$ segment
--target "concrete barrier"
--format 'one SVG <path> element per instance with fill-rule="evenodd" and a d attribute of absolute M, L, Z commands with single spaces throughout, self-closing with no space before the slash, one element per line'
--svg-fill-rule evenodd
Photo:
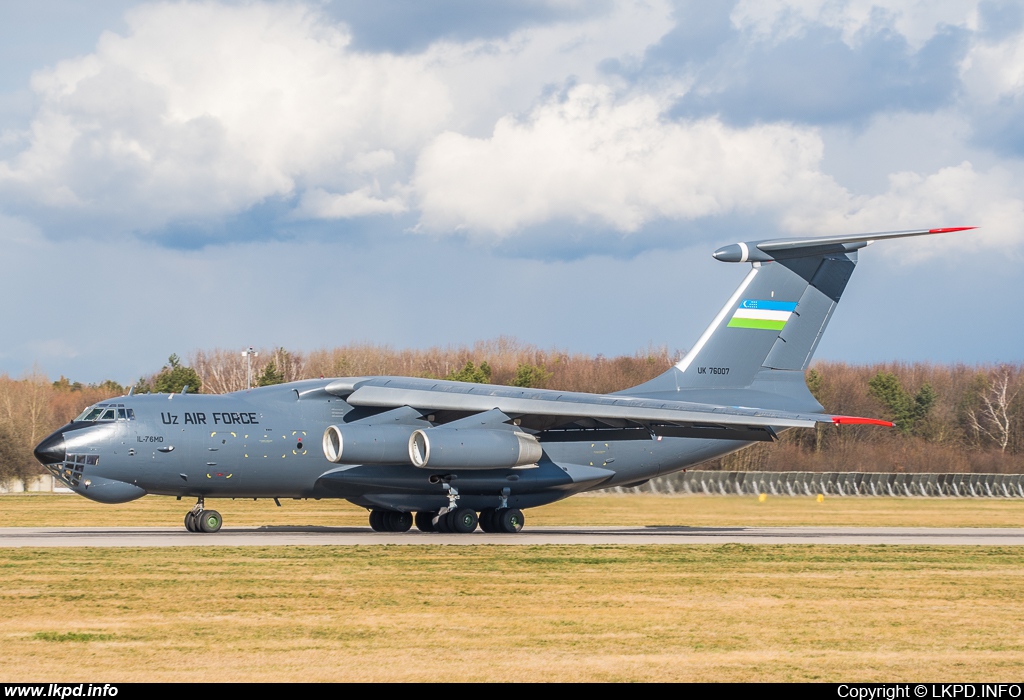
<path fill-rule="evenodd" d="M 690 470 L 652 479 L 643 485 L 631 488 L 615 487 L 607 490 L 622 493 L 734 495 L 813 496 L 820 494 L 831 496 L 952 497 L 997 498 L 1024 498 L 1024 474 L 970 474 L 966 473 L 926 474 L 856 472 L 755 472 Z M 35 492 L 73 493 L 51 475 L 37 475 L 24 483 L 20 480 L 0 485 L 0 494 Z"/>
<path fill-rule="evenodd" d="M 613 487 L 606 490 L 622 493 L 735 495 L 811 496 L 822 495 L 847 497 L 864 496 L 925 497 L 1024 498 L 1024 474 L 914 473 L 832 472 L 819 473 L 805 472 L 749 472 L 690 470 L 652 479 L 641 486 L 629 488 Z"/>
<path fill-rule="evenodd" d="M 45 475 L 37 475 L 30 477 L 24 481 L 19 479 L 8 482 L 0 482 L 0 494 L 9 494 L 35 492 L 74 493 L 53 476 L 47 474 Z"/>

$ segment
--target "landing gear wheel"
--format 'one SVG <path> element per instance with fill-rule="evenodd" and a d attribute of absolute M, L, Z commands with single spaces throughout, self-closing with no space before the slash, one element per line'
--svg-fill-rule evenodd
<path fill-rule="evenodd" d="M 505 508 L 497 510 L 497 517 L 499 526 L 498 531 L 505 533 L 517 533 L 522 530 L 524 523 L 524 516 L 521 510 L 514 508 Z"/>
<path fill-rule="evenodd" d="M 492 508 L 484 508 L 479 515 L 479 525 L 484 532 L 491 533 L 499 532 L 497 525 L 496 518 L 496 509 Z"/>
<path fill-rule="evenodd" d="M 452 531 L 450 525 L 450 516 L 453 511 L 450 511 L 446 513 L 437 515 L 432 521 L 435 531 L 441 533 L 449 533 Z"/>
<path fill-rule="evenodd" d="M 221 529 L 223 522 L 222 516 L 216 510 L 204 510 L 198 517 L 201 531 L 207 533 L 215 533 Z"/>
<path fill-rule="evenodd" d="M 198 532 L 199 528 L 195 518 L 195 513 L 188 511 L 185 515 L 184 522 L 187 532 Z"/>
<path fill-rule="evenodd" d="M 369 523 L 372 529 L 377 532 L 381 532 L 385 531 L 385 525 L 384 521 L 385 511 L 374 509 L 369 513 Z"/>
<path fill-rule="evenodd" d="M 415 526 L 422 532 L 435 532 L 436 529 L 433 523 L 433 519 L 438 516 L 436 512 L 430 512 L 422 511 L 415 514 Z"/>
<path fill-rule="evenodd" d="M 450 520 L 449 525 L 454 532 L 465 534 L 473 532 L 477 527 L 478 521 L 478 517 L 475 511 L 470 508 L 458 508 L 449 515 Z"/>
<path fill-rule="evenodd" d="M 408 531 L 411 527 L 413 523 L 413 518 L 412 513 L 396 511 L 385 511 L 384 521 L 387 531 L 399 533 Z"/>

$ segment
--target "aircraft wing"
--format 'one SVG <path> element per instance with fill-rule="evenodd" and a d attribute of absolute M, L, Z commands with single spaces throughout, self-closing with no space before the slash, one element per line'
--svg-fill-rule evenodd
<path fill-rule="evenodd" d="M 663 424 L 691 428 L 708 427 L 746 432 L 752 429 L 813 427 L 818 423 L 866 423 L 892 425 L 888 422 L 815 413 L 804 413 L 736 406 L 723 406 L 681 401 L 668 401 L 585 393 L 471 384 L 439 380 L 382 377 L 370 379 L 338 380 L 326 386 L 326 392 L 343 397 L 352 406 L 380 408 L 412 407 L 421 410 L 454 412 L 460 414 L 480 413 L 496 409 L 513 418 L 522 418 L 524 426 L 538 422 L 548 427 L 571 424 L 580 421 L 596 421 L 610 426 Z"/>

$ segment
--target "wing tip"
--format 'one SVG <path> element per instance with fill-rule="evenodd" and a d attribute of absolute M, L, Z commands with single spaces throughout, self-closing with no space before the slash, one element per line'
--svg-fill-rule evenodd
<path fill-rule="evenodd" d="M 941 228 L 929 229 L 928 232 L 930 234 L 935 234 L 946 233 L 970 230 L 973 230 L 979 228 L 976 226 L 968 226 L 964 227 L 953 227 Z"/>
<path fill-rule="evenodd" d="M 837 415 L 832 417 L 832 422 L 837 425 L 875 425 L 885 427 L 894 427 L 894 423 L 888 421 L 870 418 L 851 416 L 841 416 Z"/>

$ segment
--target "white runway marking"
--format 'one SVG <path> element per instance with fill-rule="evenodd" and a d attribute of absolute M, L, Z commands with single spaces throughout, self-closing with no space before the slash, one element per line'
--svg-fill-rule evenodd
<path fill-rule="evenodd" d="M 488 534 L 481 531 L 466 535 L 411 532 L 403 533 L 378 533 L 362 527 L 268 526 L 226 528 L 215 534 L 189 533 L 182 529 L 148 527 L 122 528 L 0 528 L 0 547 L 157 547 L 322 545 L 333 546 L 410 545 L 677 545 L 741 543 L 750 544 L 967 545 L 1024 545 L 1024 528 L 869 528 L 847 527 L 602 527 L 587 526 L 531 527 L 518 534 Z"/>

